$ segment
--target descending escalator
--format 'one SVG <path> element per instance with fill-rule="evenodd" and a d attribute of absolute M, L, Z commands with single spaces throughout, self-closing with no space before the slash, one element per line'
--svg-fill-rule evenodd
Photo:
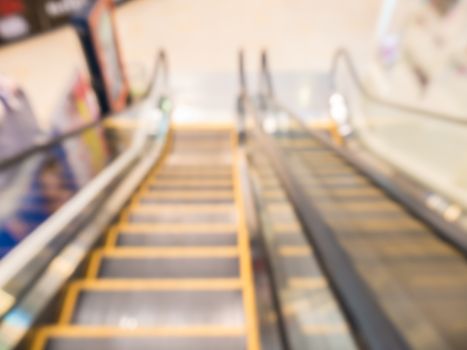
<path fill-rule="evenodd" d="M 238 186 L 236 167 L 235 135 L 231 127 L 174 127 L 162 160 L 158 162 L 134 195 L 118 220 L 108 232 L 103 246 L 93 250 L 86 277 L 72 282 L 68 287 L 58 324 L 41 328 L 34 339 L 33 349 L 155 349 L 259 349 L 248 238 L 243 218 L 241 192 Z"/>
<path fill-rule="evenodd" d="M 467 343 L 467 264 L 462 244 L 465 234 L 462 228 L 446 221 L 436 213 L 425 210 L 424 205 L 413 198 L 409 201 L 396 179 L 378 171 L 375 166 L 336 146 L 319 134 L 310 130 L 299 119 L 276 100 L 271 88 L 257 108 L 252 101 L 246 100 L 246 111 L 253 119 L 254 128 L 250 129 L 251 138 L 261 143 L 279 176 L 307 234 L 308 241 L 312 243 L 327 275 L 356 332 L 365 347 L 391 349 L 463 349 Z M 268 69 L 263 58 L 263 70 L 268 84 L 272 84 Z"/>

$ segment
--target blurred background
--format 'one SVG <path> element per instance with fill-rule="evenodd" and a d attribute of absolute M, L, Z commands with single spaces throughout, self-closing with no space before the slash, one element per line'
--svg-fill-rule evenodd
<path fill-rule="evenodd" d="M 165 348 L 227 349 L 467 349 L 467 12 L 466 0 L 0 0 L 0 349 L 95 349 Z M 228 290 L 222 297 L 213 299 L 212 315 L 189 318 L 210 309 L 206 290 Z M 156 343 L 133 339 L 135 328 L 145 339 L 159 333 Z M 158 320 L 147 306 L 153 303 L 163 316 Z M 127 297 L 105 298 L 121 288 Z M 146 289 L 162 293 L 156 299 L 152 294 L 136 295 Z M 170 341 L 159 343 L 167 324 Z M 170 298 L 171 288 L 187 296 Z M 196 331 L 176 327 L 186 321 Z M 120 280 L 131 280 L 129 292 Z M 184 241 L 169 235 L 187 234 Z M 228 233 L 220 240 L 211 233 Z"/>

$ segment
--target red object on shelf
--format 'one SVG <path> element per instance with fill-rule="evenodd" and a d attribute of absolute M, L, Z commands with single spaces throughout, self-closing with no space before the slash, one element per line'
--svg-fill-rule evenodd
<path fill-rule="evenodd" d="M 25 6 L 23 2 L 23 0 L 0 0 L 0 16 L 5 16 L 23 12 L 25 10 Z"/>

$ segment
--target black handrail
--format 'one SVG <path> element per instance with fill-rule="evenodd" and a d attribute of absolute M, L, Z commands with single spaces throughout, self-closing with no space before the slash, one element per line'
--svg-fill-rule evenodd
<path fill-rule="evenodd" d="M 267 50 L 263 50 L 261 53 L 260 71 L 259 84 L 259 95 L 265 98 L 271 99 L 275 98 L 275 91 L 270 72 L 269 65 Z"/>
<path fill-rule="evenodd" d="M 246 100 L 250 112 L 255 121 L 255 136 L 273 165 L 303 226 L 304 232 L 310 244 L 316 248 L 315 250 L 333 289 L 338 297 L 349 320 L 355 332 L 357 341 L 361 341 L 366 348 L 373 349 L 389 350 L 396 349 L 408 349 L 408 345 L 400 333 L 384 312 L 367 285 L 362 279 L 347 253 L 340 245 L 337 238 L 331 228 L 325 222 L 316 207 L 315 202 L 305 194 L 301 182 L 296 179 L 286 165 L 286 158 L 281 149 L 273 139 L 262 130 L 260 120 L 251 101 Z M 268 64 L 267 53 L 263 51 L 261 61 L 262 79 L 272 87 L 273 83 Z M 259 93 L 274 97 L 274 90 L 265 86 L 269 91 Z M 273 98 L 272 105 L 281 107 Z"/>
<path fill-rule="evenodd" d="M 163 95 L 167 93 L 169 88 L 170 69 L 166 53 L 164 50 L 159 50 L 156 55 L 153 71 L 150 79 L 146 91 L 143 96 L 146 98 L 152 93 L 154 93 L 158 88 L 158 81 L 157 79 L 159 75 L 159 71 L 162 70 L 162 93 Z"/>
<path fill-rule="evenodd" d="M 340 48 L 335 52 L 332 60 L 332 64 L 330 72 L 334 91 L 337 91 L 337 80 L 339 63 L 341 62 L 345 63 L 349 71 L 351 77 L 360 93 L 366 98 L 378 104 L 391 108 L 419 115 L 422 117 L 458 124 L 463 126 L 467 126 L 467 119 L 461 119 L 461 117 L 457 117 L 449 114 L 440 113 L 425 109 L 415 107 L 396 102 L 390 101 L 375 95 L 366 89 L 366 88 L 357 72 L 355 64 L 349 51 L 344 48 Z"/>
<path fill-rule="evenodd" d="M 240 95 L 241 98 L 246 97 L 248 92 L 245 65 L 245 59 L 243 50 L 239 50 L 238 55 L 238 61 L 239 75 Z"/>
<path fill-rule="evenodd" d="M 0 171 L 4 169 L 12 166 L 37 153 L 41 152 L 54 146 L 60 143 L 65 140 L 80 134 L 86 130 L 94 127 L 102 123 L 104 121 L 101 119 L 88 123 L 74 130 L 65 133 L 52 139 L 45 141 L 41 142 L 18 153 L 12 156 L 5 158 L 0 161 Z"/>

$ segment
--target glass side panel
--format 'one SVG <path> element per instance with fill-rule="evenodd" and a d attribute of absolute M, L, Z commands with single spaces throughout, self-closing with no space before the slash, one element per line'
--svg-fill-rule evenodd
<path fill-rule="evenodd" d="M 112 151 L 104 130 L 102 126 L 98 125 L 85 130 L 81 133 L 49 148 L 5 169 L 0 170 L 0 257 L 4 256 L 36 228 L 61 207 L 68 200 L 106 167 L 115 155 Z"/>
<path fill-rule="evenodd" d="M 440 114 L 434 117 L 421 110 L 397 108 L 389 104 L 385 104 L 366 96 L 361 92 L 354 79 L 350 74 L 347 66 L 339 65 L 335 76 L 336 92 L 342 96 L 345 103 L 345 114 L 354 132 L 354 139 L 358 144 L 389 163 L 399 171 L 408 175 L 420 183 L 445 197 L 458 206 L 467 208 L 467 139 L 467 119 L 461 115 Z"/>

